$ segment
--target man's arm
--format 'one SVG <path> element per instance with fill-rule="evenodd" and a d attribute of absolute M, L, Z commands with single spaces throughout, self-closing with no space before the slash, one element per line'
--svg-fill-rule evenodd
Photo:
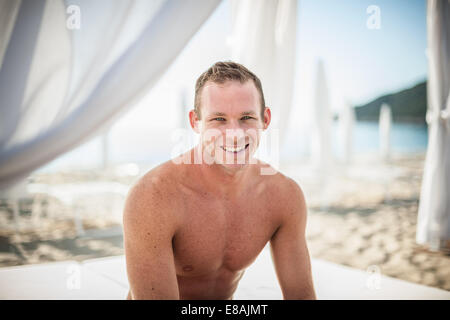
<path fill-rule="evenodd" d="M 316 299 L 312 277 L 310 259 L 305 237 L 306 220 L 307 210 L 303 193 L 299 186 L 295 181 L 288 179 L 290 185 L 286 194 L 282 197 L 288 200 L 283 203 L 282 222 L 278 229 L 271 240 L 271 252 L 278 280 L 281 287 L 284 299 Z"/>
<path fill-rule="evenodd" d="M 124 243 L 128 278 L 130 285 L 130 292 L 128 298 L 137 299 L 179 299 L 179 295 L 172 244 L 172 239 L 175 233 L 175 220 L 168 199 L 155 183 L 139 181 L 130 191 L 126 201 L 123 218 L 124 228 Z"/>

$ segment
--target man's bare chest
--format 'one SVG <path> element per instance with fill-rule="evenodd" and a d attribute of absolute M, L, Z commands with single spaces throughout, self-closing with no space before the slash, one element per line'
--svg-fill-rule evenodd
<path fill-rule="evenodd" d="M 187 276 L 206 276 L 224 270 L 235 272 L 245 269 L 254 261 L 278 227 L 276 217 L 264 201 L 256 199 L 228 200 L 224 199 L 191 199 L 186 202 L 183 214 L 183 222 L 176 234 L 173 243 L 176 270 L 178 275 Z"/>

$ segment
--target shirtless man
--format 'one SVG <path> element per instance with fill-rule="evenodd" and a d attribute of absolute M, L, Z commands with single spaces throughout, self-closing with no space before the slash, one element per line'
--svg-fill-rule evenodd
<path fill-rule="evenodd" d="M 268 165 L 252 157 L 259 143 L 260 132 L 269 126 L 271 115 L 270 109 L 266 107 L 260 81 L 257 77 L 242 65 L 231 62 L 218 62 L 201 75 L 196 84 L 195 109 L 189 112 L 190 123 L 195 132 L 200 134 L 200 141 L 198 145 L 175 160 L 185 161 L 168 161 L 146 173 L 130 190 L 124 209 L 124 243 L 128 278 L 130 285 L 128 299 L 231 299 L 245 270 L 255 259 L 269 241 L 273 261 L 284 299 L 315 299 L 309 255 L 305 239 L 305 228 L 307 211 L 303 192 L 296 182 L 273 169 L 273 174 L 261 174 Z M 210 160 L 196 161 L 200 155 Z"/>

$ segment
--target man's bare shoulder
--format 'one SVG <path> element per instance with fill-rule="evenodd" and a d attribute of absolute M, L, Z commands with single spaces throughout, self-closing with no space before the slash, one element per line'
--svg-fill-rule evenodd
<path fill-rule="evenodd" d="M 265 189 L 265 197 L 267 200 L 267 207 L 273 214 L 273 218 L 279 225 L 276 232 L 272 236 L 271 240 L 276 239 L 276 235 L 280 234 L 279 230 L 284 230 L 292 228 L 296 228 L 296 230 L 303 230 L 306 224 L 307 214 L 306 200 L 302 189 L 298 183 L 293 179 L 278 171 L 277 173 L 269 176 L 264 176 L 266 188 Z"/>
<path fill-rule="evenodd" d="M 257 170 L 256 174 L 260 175 L 262 181 L 266 184 L 272 188 L 268 188 L 268 192 L 274 193 L 281 197 L 283 196 L 288 197 L 303 195 L 302 189 L 298 183 L 293 179 L 287 176 L 281 172 L 276 169 L 272 166 L 264 161 L 258 160 L 257 164 Z"/>
<path fill-rule="evenodd" d="M 265 194 L 270 199 L 270 203 L 275 206 L 278 212 L 296 212 L 303 211 L 306 207 L 306 203 L 303 191 L 300 185 L 293 179 L 278 171 L 271 167 L 274 170 L 272 175 L 261 175 L 261 179 L 265 186 Z M 262 167 L 266 169 L 268 165 L 263 163 Z"/>
<path fill-rule="evenodd" d="M 146 221 L 150 219 L 154 221 L 161 219 L 169 223 L 177 217 L 175 216 L 177 201 L 176 182 L 178 179 L 176 169 L 171 162 L 166 162 L 150 170 L 141 177 L 133 184 L 128 193 L 125 205 L 124 215 L 124 219 L 130 219 L 142 221 Z"/>
<path fill-rule="evenodd" d="M 283 183 L 280 183 L 279 194 L 279 206 L 280 204 L 279 211 L 283 214 L 284 222 L 288 224 L 295 223 L 298 221 L 302 221 L 301 224 L 302 226 L 306 220 L 307 210 L 305 197 L 302 189 L 298 183 L 293 179 L 282 174 L 283 178 Z"/>
<path fill-rule="evenodd" d="M 167 161 L 153 168 L 144 174 L 135 184 L 135 186 L 146 188 L 147 187 L 160 189 L 168 191 L 173 187 L 180 178 L 181 169 L 181 165 L 176 165 L 171 161 Z"/>

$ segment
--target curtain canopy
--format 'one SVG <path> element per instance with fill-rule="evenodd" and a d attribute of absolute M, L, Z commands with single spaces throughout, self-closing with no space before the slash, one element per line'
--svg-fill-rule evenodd
<path fill-rule="evenodd" d="M 85 0 L 48 0 L 18 1 L 0 0 L 0 189 L 5 189 L 26 176 L 34 170 L 84 142 L 109 125 L 153 86 L 191 38 L 219 4 L 221 0 L 151 0 L 102 0 L 93 1 Z"/>
<path fill-rule="evenodd" d="M 429 0 L 427 4 L 427 25 L 429 69 L 428 74 L 428 105 L 427 118 L 429 134 L 429 138 L 424 170 L 418 216 L 416 239 L 417 243 L 426 245 L 433 250 L 445 250 L 450 251 L 450 199 L 449 195 L 450 187 L 450 0 Z"/>

